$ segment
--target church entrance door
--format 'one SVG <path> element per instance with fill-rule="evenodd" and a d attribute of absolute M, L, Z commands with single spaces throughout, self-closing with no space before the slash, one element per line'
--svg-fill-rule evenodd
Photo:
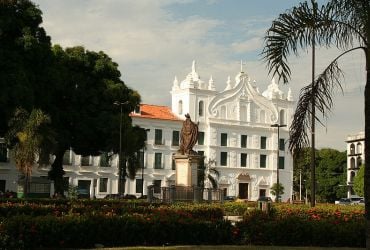
<path fill-rule="evenodd" d="M 248 183 L 239 183 L 239 198 L 242 199 L 248 199 Z"/>

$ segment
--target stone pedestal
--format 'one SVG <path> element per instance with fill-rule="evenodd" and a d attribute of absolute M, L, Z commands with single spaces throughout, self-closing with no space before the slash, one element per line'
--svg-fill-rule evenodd
<path fill-rule="evenodd" d="M 175 161 L 176 171 L 176 176 L 175 185 L 178 186 L 190 187 L 191 186 L 197 186 L 198 178 L 198 167 L 199 163 L 203 158 L 203 156 L 197 155 L 186 155 L 176 154 L 172 157 Z"/>

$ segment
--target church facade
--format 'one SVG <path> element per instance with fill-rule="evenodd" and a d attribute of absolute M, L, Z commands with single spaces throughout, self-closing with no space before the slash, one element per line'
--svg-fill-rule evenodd
<path fill-rule="evenodd" d="M 256 200 L 261 196 L 271 196 L 271 187 L 277 180 L 277 172 L 279 172 L 279 181 L 284 187 L 284 193 L 281 198 L 283 201 L 291 198 L 292 194 L 293 160 L 287 149 L 288 130 L 293 112 L 293 101 L 290 89 L 286 95 L 273 80 L 266 91 L 260 93 L 256 85 L 245 72 L 238 72 L 233 82 L 229 76 L 225 89 L 220 92 L 216 91 L 212 76 L 207 83 L 201 80 L 196 70 L 196 65 L 194 61 L 191 71 L 181 83 L 175 78 L 171 91 L 172 101 L 171 107 L 142 104 L 139 111 L 132 114 L 133 123 L 148 130 L 147 144 L 143 160 L 145 168 L 143 176 L 139 173 L 136 180 L 127 181 L 127 192 L 139 195 L 143 181 L 145 187 L 152 184 L 159 187 L 174 185 L 175 179 L 175 171 L 172 156 L 179 148 L 179 135 L 181 130 L 182 122 L 185 118 L 185 114 L 189 114 L 193 122 L 198 123 L 199 131 L 198 142 L 194 148 L 199 154 L 204 155 L 206 162 L 212 162 L 220 174 L 218 180 L 219 188 L 223 189 L 225 195 L 238 197 L 242 199 Z M 272 127 L 273 124 L 286 125 L 286 127 Z M 144 187 L 144 195 L 146 191 Z"/>
<path fill-rule="evenodd" d="M 221 91 L 216 90 L 212 76 L 207 83 L 201 79 L 193 62 L 191 71 L 182 81 L 174 80 L 171 91 L 172 107 L 145 104 L 141 104 L 139 109 L 135 110 L 131 115 L 134 124 L 146 129 L 147 133 L 146 147 L 140 154 L 141 161 L 144 166 L 143 171 L 139 170 L 135 178 L 126 182 L 125 193 L 134 195 L 138 197 L 147 194 L 147 186 L 154 184 L 156 195 L 160 196 L 162 187 L 170 186 L 175 184 L 175 166 L 172 156 L 179 149 L 180 141 L 180 133 L 185 114 L 189 114 L 193 122 L 198 123 L 199 131 L 199 138 L 194 150 L 205 157 L 206 161 L 212 163 L 219 173 L 218 184 L 225 196 L 233 196 L 243 199 L 256 200 L 261 196 L 269 196 L 275 198 L 270 192 L 273 184 L 277 182 L 277 176 L 285 191 L 280 200 L 285 201 L 292 197 L 293 175 L 293 162 L 292 155 L 287 151 L 288 129 L 292 120 L 294 102 L 290 90 L 285 94 L 273 80 L 266 90 L 260 93 L 255 82 L 250 80 L 250 76 L 241 69 L 236 75 L 234 79 L 228 78 L 225 89 Z M 77 187 L 79 192 L 86 197 L 104 198 L 107 194 L 116 194 L 118 190 L 118 156 L 107 157 L 107 155 L 82 157 L 71 151 L 67 151 L 64 161 L 65 179 L 69 184 Z M 18 175 L 13 162 L 8 157 L 10 153 L 6 153 L 5 161 L 0 161 L 0 189 L 16 191 L 16 183 Z M 33 176 L 46 177 L 50 166 L 37 166 L 33 172 Z M 47 192 L 47 184 L 41 187 Z M 276 127 L 277 123 L 286 127 Z"/>

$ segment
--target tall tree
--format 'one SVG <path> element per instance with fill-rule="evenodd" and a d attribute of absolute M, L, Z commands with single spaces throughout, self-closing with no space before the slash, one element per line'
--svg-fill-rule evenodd
<path fill-rule="evenodd" d="M 53 138 L 54 134 L 50 127 L 50 117 L 45 114 L 39 109 L 35 109 L 29 114 L 25 109 L 17 109 L 15 112 L 14 117 L 10 120 L 9 125 L 10 128 L 6 136 L 7 144 L 11 146 L 14 159 L 17 167 L 24 177 L 23 181 L 24 185 L 24 193 L 26 197 L 29 190 L 29 182 L 32 172 L 32 170 L 37 158 L 41 153 L 42 148 L 49 147 L 53 144 Z"/>
<path fill-rule="evenodd" d="M 66 150 L 72 148 L 75 153 L 83 155 L 99 155 L 103 151 L 112 151 L 117 153 L 119 148 L 119 140 L 120 110 L 113 103 L 117 101 L 128 104 L 122 106 L 123 120 L 123 130 L 127 132 L 126 137 L 130 138 L 132 124 L 128 114 L 140 103 L 140 97 L 137 92 L 127 87 L 120 78 L 121 74 L 116 63 L 107 55 L 103 52 L 95 52 L 86 50 L 81 46 L 64 49 L 57 45 L 53 49 L 55 69 L 51 77 L 54 77 L 53 86 L 50 90 L 49 96 L 40 106 L 50 114 L 52 121 L 52 126 L 56 133 L 56 147 L 53 153 L 56 157 L 53 163 L 49 176 L 55 183 L 56 192 L 63 193 L 63 157 Z M 138 143 L 123 145 L 123 150 L 127 156 L 131 156 L 131 151 L 138 151 L 133 146 Z"/>
<path fill-rule="evenodd" d="M 346 186 L 346 174 L 347 152 L 339 152 L 338 150 L 326 148 L 324 148 L 317 151 L 317 189 L 318 199 L 323 202 L 332 202 L 346 196 L 347 189 Z"/>
<path fill-rule="evenodd" d="M 354 182 L 353 188 L 356 194 L 359 196 L 363 197 L 364 195 L 364 174 L 365 166 L 361 164 L 360 169 L 355 177 Z"/>
<path fill-rule="evenodd" d="M 301 196 L 304 191 L 310 190 L 310 182 L 308 182 L 310 175 L 310 150 L 309 148 L 305 148 L 300 151 L 300 152 L 295 154 L 294 156 L 293 163 L 293 190 L 297 191 L 297 192 L 301 191 Z M 302 197 L 299 198 L 302 199 Z"/>
<path fill-rule="evenodd" d="M 364 180 L 367 227 L 367 245 L 370 249 L 370 167 L 370 113 L 370 53 L 369 49 L 370 35 L 370 1 L 358 0 L 330 0 L 324 5 L 319 8 L 312 8 L 317 4 L 311 0 L 311 4 L 304 2 L 282 14 L 273 22 L 266 35 L 263 56 L 266 61 L 270 73 L 276 75 L 286 83 L 289 79 L 291 72 L 288 61 L 289 55 L 293 54 L 298 55 L 299 48 L 306 49 L 313 44 L 320 46 L 329 47 L 335 46 L 342 51 L 326 68 L 322 73 L 318 75 L 314 83 L 302 89 L 296 111 L 291 128 L 290 139 L 290 151 L 296 151 L 308 145 L 307 131 L 310 123 L 310 110 L 311 98 L 315 99 L 315 107 L 324 117 L 333 106 L 332 98 L 334 87 L 340 87 L 342 72 L 338 65 L 338 60 L 351 51 L 358 50 L 364 51 L 366 67 L 366 80 L 364 97 L 365 101 L 365 174 Z M 315 32 L 311 32 L 314 24 Z M 319 120 L 316 114 L 314 119 Z"/>
<path fill-rule="evenodd" d="M 40 26 L 42 22 L 41 11 L 31 1 L 25 0 L 0 0 L 0 99 L 0 131 L 0 136 L 4 136 L 8 128 L 8 122 L 14 114 L 16 107 L 22 107 L 30 111 L 33 107 L 36 101 L 35 94 L 43 89 L 38 88 L 39 83 L 45 81 L 44 77 L 51 59 L 51 49 L 50 37 L 46 35 L 45 30 Z"/>

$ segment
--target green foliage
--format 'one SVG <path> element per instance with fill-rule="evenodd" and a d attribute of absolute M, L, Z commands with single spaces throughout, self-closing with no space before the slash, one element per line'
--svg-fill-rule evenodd
<path fill-rule="evenodd" d="M 41 154 L 42 149 L 51 148 L 54 141 L 54 135 L 50 127 L 50 118 L 39 109 L 35 109 L 29 114 L 25 109 L 16 109 L 14 116 L 9 123 L 10 128 L 6 136 L 7 144 L 11 146 L 13 155 L 17 168 L 24 176 L 24 192 L 27 196 L 29 179 L 31 175 L 33 167 L 36 162 L 36 157 Z"/>
<path fill-rule="evenodd" d="M 121 109 L 112 103 L 116 101 L 127 104 L 122 106 L 122 128 L 124 139 L 122 144 L 124 160 L 128 162 L 130 176 L 132 177 L 138 167 L 136 152 L 144 146 L 144 132 L 138 128 L 132 128 L 131 118 L 127 115 L 140 103 L 140 97 L 137 92 L 127 87 L 120 78 L 121 74 L 118 69 L 118 65 L 107 55 L 103 52 L 97 52 L 86 50 L 81 46 L 64 49 L 57 45 L 53 49 L 55 65 L 54 84 L 50 94 L 51 98 L 43 103 L 43 108 L 51 115 L 52 123 L 57 135 L 57 147 L 54 153 L 56 157 L 48 177 L 55 180 L 56 190 L 61 193 L 63 172 L 62 165 L 62 159 L 65 151 L 72 147 L 75 153 L 83 155 L 99 155 L 102 151 L 107 152 L 112 151 L 116 154 L 119 150 L 119 140 Z"/>
<path fill-rule="evenodd" d="M 365 165 L 361 165 L 360 168 L 360 170 L 358 171 L 356 176 L 355 176 L 353 188 L 355 192 L 358 196 L 364 197 L 364 181 Z"/>
<path fill-rule="evenodd" d="M 7 130 L 7 123 L 13 115 L 17 107 L 22 107 L 29 111 L 33 108 L 38 106 L 38 92 L 45 93 L 41 85 L 47 81 L 47 74 L 51 60 L 50 39 L 46 34 L 45 30 L 40 26 L 42 22 L 41 10 L 30 1 L 26 0 L 17 1 L 9 0 L 4 0 L 0 2 L 0 65 L 0 118 L 0 136 L 4 136 Z M 40 95 L 44 98 L 47 97 Z"/>
<path fill-rule="evenodd" d="M 313 209 L 306 206 L 278 205 L 280 206 L 274 206 L 274 213 L 267 214 L 259 210 L 254 210 L 247 212 L 243 221 L 236 224 L 240 244 L 287 246 L 300 246 L 361 247 L 365 247 L 365 228 L 364 209 L 360 210 L 356 207 L 351 207 L 341 211 L 342 207 L 334 206 L 319 206 Z"/>
<path fill-rule="evenodd" d="M 224 214 L 227 216 L 241 216 L 245 214 L 245 213 L 248 209 L 248 207 L 251 207 L 250 204 L 243 202 L 226 202 L 221 206 L 224 211 Z"/>
<path fill-rule="evenodd" d="M 284 187 L 280 182 L 279 185 L 276 183 L 275 183 L 271 186 L 270 191 L 270 193 L 275 196 L 276 196 L 278 192 L 279 194 L 280 195 L 284 194 Z"/>
<path fill-rule="evenodd" d="M 73 199 L 77 199 L 78 197 L 78 187 L 73 185 L 68 185 L 68 198 Z"/>
<path fill-rule="evenodd" d="M 325 148 L 321 149 L 317 152 L 316 178 L 317 180 L 317 199 L 322 202 L 333 202 L 338 199 L 346 196 L 346 192 L 347 190 L 345 186 L 346 180 L 346 173 L 347 155 L 345 151 L 341 152 L 334 149 Z"/>
<path fill-rule="evenodd" d="M 285 246 L 309 246 L 364 247 L 365 241 L 365 230 L 364 207 L 358 206 L 319 205 L 315 208 L 286 204 L 275 204 L 273 213 L 268 214 L 255 209 L 247 209 L 247 203 L 203 204 L 180 203 L 172 204 L 151 204 L 143 201 L 101 200 L 72 200 L 30 199 L 26 200 L 8 200 L 0 203 L 0 249 L 67 248 L 92 248 L 96 242 L 108 247 L 139 245 L 158 245 L 169 244 L 173 245 L 242 244 Z M 233 211 L 244 214 L 243 221 L 239 222 L 234 226 L 228 221 L 223 221 L 223 211 Z"/>
<path fill-rule="evenodd" d="M 200 162 L 198 168 L 198 186 L 202 187 L 206 187 L 204 185 L 209 183 L 209 187 L 207 188 L 217 188 L 218 186 L 218 179 L 220 174 L 218 170 L 217 170 L 215 166 L 217 161 L 209 159 L 208 158 L 208 162 L 204 157 Z"/>
<path fill-rule="evenodd" d="M 324 148 L 316 151 L 316 178 L 317 182 L 316 191 L 318 201 L 325 202 L 332 202 L 346 196 L 346 188 L 344 185 L 346 182 L 346 158 L 347 160 L 346 152 L 341 152 L 337 150 L 328 148 Z M 310 148 L 306 148 L 301 151 L 302 152 L 294 157 L 294 189 L 297 193 L 299 190 L 299 174 L 302 173 L 302 192 L 306 189 L 310 190 L 311 186 L 310 175 Z"/>
<path fill-rule="evenodd" d="M 128 115 L 140 102 L 140 95 L 134 90 L 127 87 L 120 78 L 121 74 L 116 63 L 107 55 L 103 52 L 89 51 L 80 46 L 64 49 L 57 45 L 51 48 L 50 38 L 41 26 L 42 20 L 42 11 L 28 0 L 15 1 L 11 0 L 0 1 L 0 69 L 0 117 L 0 136 L 4 135 L 8 128 L 7 124 L 17 107 L 21 107 L 29 111 L 33 108 L 40 109 L 51 117 L 51 127 L 55 132 L 56 146 L 51 152 L 44 152 L 41 156 L 47 156 L 51 153 L 56 156 L 48 176 L 54 181 L 56 191 L 61 194 L 64 189 L 62 159 L 65 151 L 72 147 L 77 154 L 86 155 L 99 155 L 102 151 L 118 153 L 119 137 L 120 109 L 112 104 L 116 101 L 124 103 L 128 100 L 128 104 L 123 106 L 124 130 L 128 139 L 126 144 L 122 144 L 126 160 L 130 163 L 129 172 L 131 177 L 138 164 L 135 160 L 135 153 L 142 147 L 143 139 L 139 143 L 137 138 L 142 137 L 136 129 L 132 129 L 131 120 Z"/>

